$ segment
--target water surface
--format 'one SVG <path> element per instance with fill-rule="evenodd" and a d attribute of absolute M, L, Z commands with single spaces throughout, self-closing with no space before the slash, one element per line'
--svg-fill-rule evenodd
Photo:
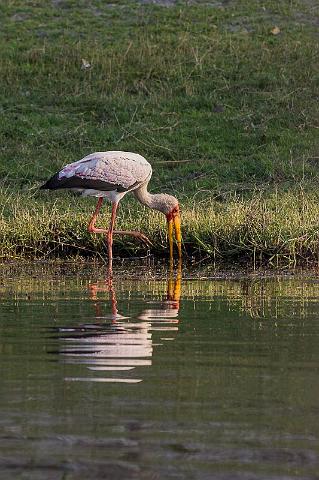
<path fill-rule="evenodd" d="M 245 479 L 319 479 L 319 282 L 315 276 L 279 278 L 190 279 L 188 273 L 170 275 L 163 268 L 158 279 L 148 269 L 124 276 L 116 270 L 112 286 L 105 281 L 103 269 L 85 269 L 74 272 L 67 268 L 29 268 L 4 269 L 0 286 L 0 478 L 7 479 Z"/>

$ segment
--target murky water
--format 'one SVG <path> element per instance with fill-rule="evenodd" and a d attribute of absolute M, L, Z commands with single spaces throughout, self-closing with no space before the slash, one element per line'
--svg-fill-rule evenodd
<path fill-rule="evenodd" d="M 7 479 L 197 479 L 319 479 L 319 281 L 315 278 L 264 278 L 187 280 L 187 274 L 170 276 L 163 271 L 159 280 L 152 280 L 152 272 L 122 279 L 118 270 L 111 286 L 103 280 L 103 271 L 86 269 L 82 274 L 68 272 L 68 267 L 56 273 L 29 268 L 3 274 L 0 286 L 0 478 Z"/>

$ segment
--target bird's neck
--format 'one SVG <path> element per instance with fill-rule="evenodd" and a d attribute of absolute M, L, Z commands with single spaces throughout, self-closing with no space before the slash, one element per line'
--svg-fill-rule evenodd
<path fill-rule="evenodd" d="M 161 211 L 163 203 L 161 194 L 152 194 L 148 192 L 147 187 L 147 183 L 145 183 L 133 192 L 138 201 L 144 205 L 152 209 L 155 209 Z"/>

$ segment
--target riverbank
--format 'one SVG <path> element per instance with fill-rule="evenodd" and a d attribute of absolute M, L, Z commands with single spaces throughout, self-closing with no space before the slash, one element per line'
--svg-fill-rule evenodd
<path fill-rule="evenodd" d="M 185 261 L 191 257 L 218 264 L 247 263 L 253 266 L 265 265 L 294 267 L 298 265 L 313 264 L 319 261 L 318 241 L 319 235 L 318 219 L 319 215 L 319 196 L 298 190 L 293 192 L 268 195 L 256 194 L 249 199 L 234 198 L 223 203 L 211 201 L 193 208 L 189 206 L 183 210 L 183 248 Z M 84 199 L 67 194 L 61 195 L 56 194 L 56 198 L 44 201 L 35 197 L 19 197 L 20 203 L 12 197 L 4 207 L 10 209 L 11 216 L 10 220 L 1 220 L 0 241 L 2 252 L 2 259 L 29 258 L 39 259 L 68 258 L 75 256 L 96 258 L 98 260 L 105 260 L 107 253 L 105 238 L 101 235 L 92 235 L 87 232 L 87 220 L 94 204 L 92 199 Z M 142 230 L 154 244 L 149 251 L 139 242 L 121 237 L 117 238 L 114 245 L 114 256 L 150 256 L 159 257 L 167 255 L 166 225 L 164 216 L 135 205 L 132 200 L 131 205 L 120 209 L 117 224 L 120 229 L 125 228 Z M 100 224 L 106 224 L 109 217 L 109 210 L 107 214 L 101 215 Z"/>
<path fill-rule="evenodd" d="M 80 198 L 66 192 L 38 192 L 38 186 L 65 164 L 98 150 L 125 150 L 139 152 L 152 163 L 154 170 L 150 190 L 170 192 L 179 198 L 182 206 L 184 254 L 212 262 L 263 264 L 274 266 L 281 263 L 291 266 L 318 261 L 319 251 L 318 171 L 317 134 L 318 105 L 315 100 L 318 84 L 316 65 L 318 42 L 314 2 L 222 2 L 185 4 L 166 1 L 165 5 L 142 2 L 119 2 L 115 5 L 97 1 L 78 5 L 70 1 L 26 3 L 16 0 L 1 8 L 0 91 L 2 107 L 0 173 L 0 255 L 1 259 L 34 258 L 106 257 L 104 238 L 86 233 L 86 225 L 94 206 L 94 200 Z M 159 258 L 167 253 L 164 216 L 144 209 L 131 200 L 124 199 L 119 210 L 118 227 L 141 229 L 152 240 L 151 254 Z M 121 237 L 114 242 L 115 256 L 147 255 L 143 245 Z M 101 216 L 101 224 L 107 225 L 109 213 Z"/>

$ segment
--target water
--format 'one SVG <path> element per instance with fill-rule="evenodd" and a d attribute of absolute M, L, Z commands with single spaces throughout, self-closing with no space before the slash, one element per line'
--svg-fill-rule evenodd
<path fill-rule="evenodd" d="M 104 281 L 103 269 L 83 267 L 83 271 L 72 272 L 68 267 L 7 267 L 2 273 L 0 288 L 0 479 L 9 479 L 142 479 L 244 479 L 319 479 L 319 281 L 315 278 L 282 278 L 188 279 L 188 273 L 173 278 L 162 269 L 160 279 L 153 279 L 153 272 L 140 268 L 138 276 L 131 272 L 123 278 L 118 270 L 111 286 Z"/>

